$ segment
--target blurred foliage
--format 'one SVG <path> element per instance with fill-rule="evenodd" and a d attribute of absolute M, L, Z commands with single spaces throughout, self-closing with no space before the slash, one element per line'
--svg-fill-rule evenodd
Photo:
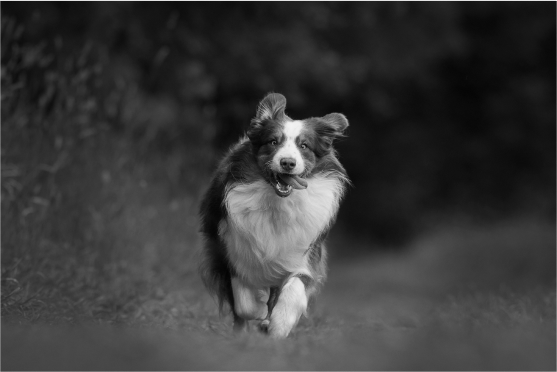
<path fill-rule="evenodd" d="M 348 138 L 338 144 L 341 158 L 354 182 L 338 218 L 346 232 L 387 243 L 401 243 L 437 216 L 468 215 L 481 221 L 532 212 L 555 218 L 555 3 L 165 3 L 46 3 L 2 3 L 2 208 L 13 208 L 7 200 L 29 196 L 15 215 L 35 218 L 43 207 L 71 199 L 75 205 L 60 207 L 60 212 L 80 214 L 98 198 L 116 201 L 119 195 L 102 195 L 102 180 L 145 163 L 147 176 L 169 186 L 169 195 L 188 193 L 196 200 L 222 152 L 242 134 L 260 98 L 269 91 L 282 92 L 288 99 L 287 112 L 294 118 L 323 115 L 336 111 L 345 113 L 351 122 Z M 58 187 L 66 182 L 79 198 L 62 197 Z M 51 216 L 61 223 L 77 223 L 84 218 Z M 74 228 L 84 232 L 93 224 L 88 219 L 83 226 Z"/>
<path fill-rule="evenodd" d="M 65 50 L 63 39 L 35 40 L 27 38 L 27 27 L 11 18 L 2 18 L 2 25 L 2 283 L 2 314 L 18 314 L 32 322 L 45 315 L 69 320 L 77 314 L 101 319 L 137 315 L 135 305 L 143 298 L 159 292 L 161 284 L 194 272 L 192 256 L 197 238 L 194 220 L 196 216 L 195 192 L 199 182 L 185 177 L 187 170 L 209 168 L 209 163 L 200 158 L 188 165 L 180 161 L 184 154 L 206 153 L 208 146 L 192 136 L 188 149 L 173 148 L 168 151 L 152 151 L 148 141 L 135 135 L 132 129 L 123 128 L 121 123 L 135 123 L 147 127 L 152 101 L 141 97 L 131 83 L 106 79 L 107 60 L 101 49 L 89 41 Z M 186 243 L 191 245 L 191 249 L 183 249 Z"/>

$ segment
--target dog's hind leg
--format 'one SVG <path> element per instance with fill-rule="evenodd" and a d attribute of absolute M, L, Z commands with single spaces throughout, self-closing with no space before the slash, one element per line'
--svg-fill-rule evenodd
<path fill-rule="evenodd" d="M 280 289 L 279 287 L 270 287 L 269 299 L 267 303 L 268 310 L 267 317 L 260 323 L 259 327 L 261 331 L 267 333 L 268 331 L 268 327 L 270 323 L 270 319 L 272 311 L 277 302 Z"/>
<path fill-rule="evenodd" d="M 234 321 L 234 330 L 239 331 L 247 330 L 248 320 L 258 320 L 265 319 L 268 313 L 266 303 L 269 294 L 264 291 L 255 289 L 245 284 L 237 277 L 233 277 L 231 280 L 232 289 L 234 301 L 233 309 Z"/>

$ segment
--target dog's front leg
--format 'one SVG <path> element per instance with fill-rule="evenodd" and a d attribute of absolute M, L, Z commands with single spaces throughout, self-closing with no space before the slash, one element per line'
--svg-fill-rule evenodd
<path fill-rule="evenodd" d="M 276 338 L 286 338 L 290 332 L 297 324 L 301 315 L 304 314 L 307 308 L 307 297 L 304 284 L 301 278 L 297 276 L 291 276 L 282 287 L 278 296 L 278 299 L 274 307 L 270 316 L 270 323 L 268 327 L 268 331 L 271 337 Z"/>

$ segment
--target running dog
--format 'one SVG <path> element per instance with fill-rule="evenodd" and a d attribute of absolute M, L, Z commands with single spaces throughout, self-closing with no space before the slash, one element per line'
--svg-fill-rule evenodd
<path fill-rule="evenodd" d="M 338 113 L 301 120 L 293 120 L 285 114 L 286 100 L 282 94 L 270 93 L 261 101 L 244 137 L 231 148 L 220 164 L 202 201 L 200 210 L 201 231 L 205 238 L 204 257 L 201 267 L 201 274 L 205 284 L 218 298 L 220 311 L 226 303 L 232 311 L 235 330 L 245 330 L 250 320 L 257 320 L 261 329 L 275 338 L 285 338 L 297 324 L 301 315 L 306 313 L 309 299 L 316 294 L 326 277 L 327 254 L 324 241 L 335 220 L 339 205 L 349 181 L 347 173 L 337 158 L 332 142 L 341 137 L 348 126 L 347 117 Z"/>

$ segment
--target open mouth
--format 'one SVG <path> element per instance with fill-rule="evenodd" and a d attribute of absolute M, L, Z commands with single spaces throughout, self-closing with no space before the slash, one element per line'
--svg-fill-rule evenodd
<path fill-rule="evenodd" d="M 290 195 L 294 189 L 298 189 L 298 190 L 307 188 L 307 181 L 302 178 L 298 175 L 289 174 L 283 173 L 274 173 L 274 178 L 275 184 L 273 185 L 275 189 L 276 194 L 281 197 L 286 197 Z"/>

